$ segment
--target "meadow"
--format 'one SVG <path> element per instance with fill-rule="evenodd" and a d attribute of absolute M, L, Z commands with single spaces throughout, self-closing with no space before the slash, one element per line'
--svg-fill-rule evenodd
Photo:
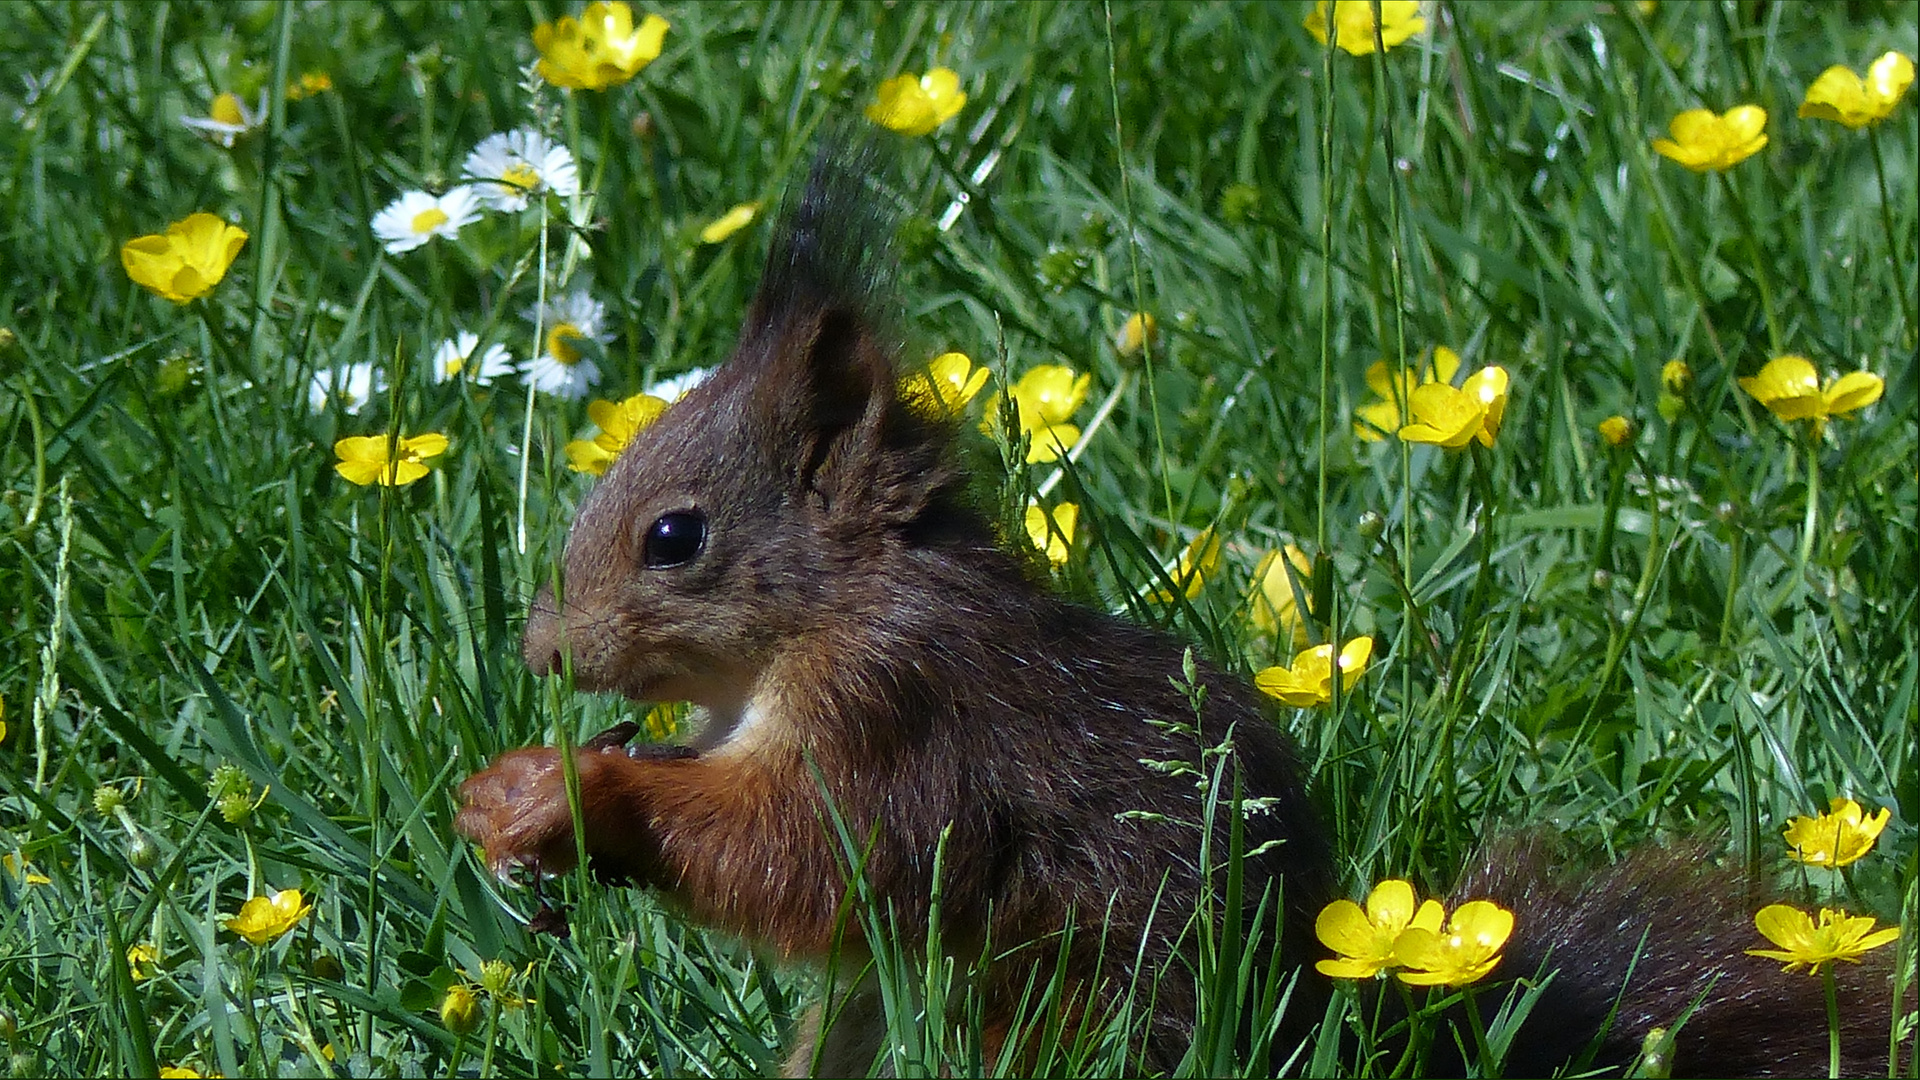
<path fill-rule="evenodd" d="M 657 390 L 728 355 L 782 201 L 824 136 L 878 144 L 873 195 L 892 231 L 893 296 L 909 372 L 957 351 L 938 371 L 1006 540 L 1072 596 L 1190 638 L 1201 653 L 1278 691 L 1272 714 L 1306 749 L 1354 899 L 1388 878 L 1441 894 L 1488 837 L 1544 826 L 1599 863 L 1643 843 L 1700 842 L 1796 898 L 1906 927 L 1893 949 L 1911 981 L 1920 915 L 1920 373 L 1920 123 L 1911 90 L 1857 127 L 1802 108 L 1823 71 L 1920 51 L 1920 8 L 1897 3 L 1427 3 L 1418 30 L 1357 55 L 1315 39 L 1311 3 L 636 4 L 668 23 L 655 59 L 609 74 L 555 52 L 584 3 L 24 3 L 0 5 L 0 265 L 0 1034 L 9 1075 L 687 1075 L 767 1072 L 821 977 L 675 919 L 648 893 L 556 880 L 572 936 L 529 935 L 530 892 L 494 882 L 451 828 L 456 784 L 502 749 L 592 735 L 637 707 L 530 675 L 518 654 L 528 597 L 552 574 L 575 508 Z M 948 964 L 873 942 L 899 990 L 897 1076 L 996 1071 L 960 1006 L 928 1023 L 912 1003 L 965 993 Z M 1842 797 L 1890 817 L 1873 850 L 1841 870 L 1794 860 L 1782 830 Z M 1333 1016 L 1293 1068 L 1379 1076 L 1410 1064 L 1362 1057 Z M 534 188 L 470 184 L 489 137 L 518 132 Z M 1764 108 L 1764 128 L 1696 142 L 1669 124 L 1690 109 Z M 1061 1051 L 1061 1073 L 1126 1072 L 1124 1037 Z M 1349 680 L 1313 676 L 1315 645 L 1371 647 Z M 1255 1071 L 1216 1037 L 1181 1072 Z M 673 738 L 691 719 L 671 705 L 644 714 L 651 738 Z"/>

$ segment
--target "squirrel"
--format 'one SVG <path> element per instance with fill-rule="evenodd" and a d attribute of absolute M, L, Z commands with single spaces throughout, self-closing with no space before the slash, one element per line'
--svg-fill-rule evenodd
<path fill-rule="evenodd" d="M 792 960 L 823 960 L 840 942 L 850 869 L 830 818 L 867 844 L 859 870 L 907 940 L 924 933 L 938 890 L 943 948 L 972 961 L 993 953 L 977 980 L 990 1062 L 1014 1029 L 1030 981 L 1060 967 L 1082 1017 L 1096 1017 L 1132 985 L 1151 991 L 1141 1068 L 1171 1071 L 1191 1043 L 1198 1006 L 1188 922 L 1203 891 L 1227 895 L 1200 856 L 1206 830 L 1216 868 L 1232 844 L 1244 853 L 1241 926 L 1281 924 L 1263 936 L 1288 971 L 1300 968 L 1281 1037 L 1299 1045 L 1322 1015 L 1331 986 L 1312 970 L 1314 916 L 1337 893 L 1334 852 L 1298 751 L 1245 680 L 1198 661 L 1180 640 L 1054 596 L 1000 546 L 956 459 L 953 423 L 904 398 L 875 284 L 876 226 L 857 167 L 824 150 L 779 227 L 733 356 L 635 438 L 581 505 L 565 550 L 562 595 L 544 586 L 533 602 L 523 646 L 532 671 L 644 702 L 690 701 L 707 716 L 689 748 L 625 748 L 631 724 L 574 750 L 584 848 L 599 874 L 653 887 L 686 916 Z M 1598 1045 L 1591 1064 L 1616 1069 L 1633 1062 L 1650 1030 L 1679 1021 L 1673 1075 L 1803 1075 L 1826 1069 L 1827 1027 L 1821 983 L 1741 952 L 1756 939 L 1741 883 L 1654 850 L 1570 890 L 1554 884 L 1532 838 L 1494 853 L 1462 883 L 1463 895 L 1493 898 L 1518 915 L 1503 975 L 1558 969 L 1506 1057 L 1510 1073 L 1543 1075 Z M 573 868 L 577 847 L 558 749 L 510 750 L 461 785 L 456 823 L 496 873 L 558 874 Z M 829 1028 L 819 1010 L 802 1022 L 789 1073 L 867 1074 L 880 1059 L 880 1004 L 853 1002 Z M 1891 994 L 1883 967 L 1844 970 L 1846 1069 L 1886 1071 Z M 1224 751 L 1223 784 L 1259 812 L 1209 812 L 1194 772 L 1215 767 L 1202 745 Z"/>

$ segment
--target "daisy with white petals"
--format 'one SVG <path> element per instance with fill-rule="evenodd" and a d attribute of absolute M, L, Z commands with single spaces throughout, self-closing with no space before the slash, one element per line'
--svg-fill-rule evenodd
<path fill-rule="evenodd" d="M 569 150 L 530 128 L 486 137 L 468 156 L 462 168 L 484 203 L 496 211 L 515 212 L 526 209 L 532 197 L 550 193 L 565 197 L 575 196 L 579 190 L 577 166 Z"/>
<path fill-rule="evenodd" d="M 225 148 L 231 148 L 237 139 L 246 136 L 261 126 L 267 118 L 267 95 L 263 91 L 259 96 L 257 105 L 251 108 L 234 93 L 222 93 L 213 100 L 207 117 L 183 116 L 181 122 L 211 141 Z"/>
<path fill-rule="evenodd" d="M 384 244 L 388 254 L 398 254 L 418 248 L 436 236 L 451 238 L 463 227 L 479 218 L 480 200 L 472 186 L 457 186 L 437 197 L 425 191 L 409 191 L 375 215 L 371 224 L 373 232 Z"/>
<path fill-rule="evenodd" d="M 574 400 L 585 397 L 601 378 L 600 368 L 586 354 L 611 339 L 603 331 L 606 312 L 604 305 L 582 290 L 549 301 L 539 315 L 544 337 L 542 353 L 533 360 L 527 376 L 535 390 Z"/>
<path fill-rule="evenodd" d="M 346 413 L 354 413 L 369 403 L 373 396 L 384 389 L 384 381 L 380 379 L 373 363 L 363 362 L 346 365 L 340 368 L 318 370 L 309 383 L 309 399 L 312 409 L 317 412 L 325 411 L 331 403 L 337 403 Z"/>
<path fill-rule="evenodd" d="M 514 360 L 503 344 L 491 343 L 477 358 L 474 354 L 479 344 L 479 336 L 469 331 L 459 331 L 455 337 L 444 341 L 437 348 L 431 362 L 435 383 L 444 383 L 471 372 L 469 376 L 477 385 L 486 385 L 494 379 L 513 375 L 515 371 Z"/>

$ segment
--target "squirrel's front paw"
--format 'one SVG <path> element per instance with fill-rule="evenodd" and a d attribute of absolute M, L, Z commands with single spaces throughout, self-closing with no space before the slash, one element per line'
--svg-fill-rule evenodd
<path fill-rule="evenodd" d="M 503 878 L 521 867 L 542 874 L 564 873 L 575 865 L 576 850 L 562 764 L 558 751 L 550 747 L 531 747 L 502 754 L 488 768 L 468 778 L 460 787 L 460 808 L 454 823 L 456 830 L 481 845 L 487 866 Z"/>

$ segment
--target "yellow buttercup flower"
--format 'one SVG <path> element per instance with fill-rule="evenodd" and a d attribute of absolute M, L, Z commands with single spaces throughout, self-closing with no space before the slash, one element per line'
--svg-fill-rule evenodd
<path fill-rule="evenodd" d="M 1333 4 L 1333 22 L 1338 47 L 1356 57 L 1374 53 L 1374 21 L 1370 0 L 1336 0 Z M 1390 49 L 1426 29 L 1426 20 L 1419 15 L 1419 0 L 1385 0 L 1381 5 L 1380 38 L 1384 47 Z M 1328 0 L 1319 0 L 1304 22 L 1304 26 L 1320 44 L 1325 45 L 1328 39 Z"/>
<path fill-rule="evenodd" d="M 1624 446 L 1632 439 L 1634 432 L 1634 424 L 1624 416 L 1614 415 L 1603 420 L 1597 425 L 1597 429 L 1604 442 L 1611 448 L 1619 448 Z"/>
<path fill-rule="evenodd" d="M 601 430 L 592 440 L 572 440 L 564 448 L 572 471 L 602 475 L 638 433 L 653 423 L 668 407 L 666 400 L 644 393 L 631 396 L 617 403 L 596 399 L 588 405 L 588 416 Z"/>
<path fill-rule="evenodd" d="M 1380 360 L 1371 365 L 1365 374 L 1365 381 L 1378 400 L 1356 408 L 1354 430 L 1357 436 L 1366 441 L 1381 441 L 1385 435 L 1396 434 L 1403 425 L 1399 400 L 1408 397 L 1417 386 L 1428 383 L 1450 384 L 1457 373 L 1461 363 L 1457 353 L 1444 346 L 1438 346 L 1417 372 L 1403 372 L 1399 392 L 1396 396 L 1393 377 L 1386 361 Z"/>
<path fill-rule="evenodd" d="M 976 367 L 966 354 L 951 350 L 934 358 L 924 370 L 910 374 L 901 380 L 900 391 L 903 400 L 911 407 L 933 418 L 947 418 L 957 415 L 985 385 L 989 372 L 984 366 Z"/>
<path fill-rule="evenodd" d="M 1900 52 L 1890 50 L 1871 63 L 1865 80 L 1844 65 L 1829 66 L 1808 88 L 1797 116 L 1830 120 L 1854 129 L 1880 122 L 1889 116 L 1915 79 L 1914 61 Z"/>
<path fill-rule="evenodd" d="M 759 208 L 759 202 L 744 202 L 736 205 L 702 229 L 699 236 L 702 243 L 713 244 L 723 241 L 751 223 L 757 215 Z"/>
<path fill-rule="evenodd" d="M 1330 902 L 1316 917 L 1315 932 L 1319 942 L 1338 953 L 1338 958 L 1316 961 L 1317 971 L 1332 978 L 1365 979 L 1396 965 L 1395 946 L 1400 936 L 1414 926 L 1436 932 L 1442 925 L 1445 913 L 1439 902 L 1429 899 L 1416 906 L 1414 890 L 1409 882 L 1390 878 L 1377 884 L 1367 898 L 1365 909 L 1345 898 Z"/>
<path fill-rule="evenodd" d="M 248 237 L 248 233 L 210 213 L 199 212 L 169 226 L 165 233 L 139 237 L 125 243 L 121 250 L 122 265 L 132 281 L 175 303 L 185 303 L 207 293 L 222 279 Z"/>
<path fill-rule="evenodd" d="M 1862 807 L 1852 799 L 1837 796 L 1831 800 L 1829 812 L 1813 816 L 1797 816 L 1790 818 L 1784 834 L 1793 858 L 1808 864 L 1836 868 L 1850 864 L 1868 853 L 1890 820 L 1890 809 L 1882 807 L 1876 815 L 1866 816 Z"/>
<path fill-rule="evenodd" d="M 928 134 L 958 114 L 967 101 L 967 95 L 961 90 L 958 74 L 947 67 L 934 67 L 923 76 L 902 74 L 882 82 L 876 93 L 876 99 L 864 111 L 868 119 L 897 133 L 916 137 Z"/>
<path fill-rule="evenodd" d="M 1255 687 L 1291 707 L 1312 707 L 1329 703 L 1332 696 L 1331 686 L 1334 661 L 1332 645 L 1328 642 L 1297 653 L 1290 667 L 1271 666 L 1255 674 Z M 1369 664 L 1373 646 L 1370 636 L 1349 640 L 1341 649 L 1338 660 L 1342 690 L 1350 690 Z"/>
<path fill-rule="evenodd" d="M 1308 592 L 1311 564 L 1307 555 L 1298 546 L 1290 545 L 1266 553 L 1254 571 L 1255 586 L 1250 616 L 1256 628 L 1264 633 L 1274 635 L 1289 643 L 1289 647 L 1296 651 L 1306 648 L 1308 642 L 1304 622 L 1299 613 L 1294 588 L 1296 580 L 1303 594 Z M 1287 568 L 1290 563 L 1292 570 L 1291 579 Z"/>
<path fill-rule="evenodd" d="M 1045 554 L 1051 566 L 1057 569 L 1065 565 L 1068 560 L 1075 537 L 1078 509 L 1077 504 L 1063 503 L 1055 508 L 1050 514 L 1037 504 L 1028 505 L 1024 520 L 1027 533 L 1034 546 Z"/>
<path fill-rule="evenodd" d="M 533 41 L 541 56 L 536 66 L 537 74 L 553 85 L 578 89 L 602 90 L 627 82 L 658 57 L 671 24 L 659 15 L 649 14 L 636 29 L 630 6 L 621 0 L 590 3 L 578 18 L 563 17 L 553 23 L 539 23 L 533 30 Z"/>
<path fill-rule="evenodd" d="M 1768 137 L 1764 132 L 1767 119 L 1767 112 L 1759 106 L 1745 105 L 1718 114 L 1706 109 L 1688 110 L 1677 115 L 1670 123 L 1671 139 L 1654 139 L 1652 145 L 1657 152 L 1696 172 L 1723 171 L 1751 156 L 1767 145 Z"/>
<path fill-rule="evenodd" d="M 1818 925 L 1807 912 L 1785 904 L 1774 904 L 1763 908 L 1756 914 L 1755 923 L 1759 933 L 1781 948 L 1745 950 L 1747 954 L 1782 961 L 1788 974 L 1804 967 L 1812 974 L 1817 973 L 1821 965 L 1838 960 L 1857 962 L 1864 953 L 1896 940 L 1901 933 L 1898 925 L 1875 931 L 1875 919 L 1871 916 L 1850 917 L 1843 911 L 1820 908 Z"/>
<path fill-rule="evenodd" d="M 448 437 L 437 432 L 398 439 L 393 459 L 388 458 L 388 437 L 384 435 L 346 437 L 336 442 L 334 450 L 340 460 L 335 464 L 336 473 L 356 485 L 405 486 L 425 476 L 430 470 L 423 460 L 444 454 L 448 446 Z"/>
<path fill-rule="evenodd" d="M 133 981 L 143 981 L 152 977 L 160 958 L 158 947 L 151 943 L 141 943 L 128 947 L 126 957 L 130 976 Z"/>
<path fill-rule="evenodd" d="M 1754 376 L 1738 378 L 1739 385 L 1782 421 L 1811 419 L 1814 437 L 1821 435 L 1828 418 L 1854 412 L 1878 400 L 1884 391 L 1884 382 L 1879 376 L 1863 371 L 1850 372 L 1823 385 L 1813 364 L 1802 356 L 1789 355 L 1774 358 Z"/>
<path fill-rule="evenodd" d="M 1085 400 L 1091 383 L 1091 374 L 1076 375 L 1071 368 L 1061 365 L 1041 365 L 1027 371 L 1016 384 L 1007 391 L 1016 408 L 1022 433 L 1030 439 L 1026 460 L 1029 464 L 1055 461 L 1080 439 L 1080 429 L 1067 421 Z M 998 419 L 998 410 L 990 410 L 982 429 L 993 433 Z"/>
<path fill-rule="evenodd" d="M 1413 419 L 1397 432 L 1403 441 L 1437 444 L 1449 449 L 1459 449 L 1476 438 L 1485 446 L 1492 446 L 1502 423 L 1508 395 L 1509 377 L 1503 368 L 1490 365 L 1470 376 L 1460 389 L 1456 389 L 1442 382 L 1425 383 L 1412 389 L 1408 395 L 1408 408 Z"/>
<path fill-rule="evenodd" d="M 250 943 L 257 946 L 266 944 L 289 932 L 310 912 L 312 904 L 304 900 L 300 889 L 290 889 L 248 899 L 237 914 L 224 920 L 222 925 L 239 934 Z"/>
<path fill-rule="evenodd" d="M 1394 945 L 1394 959 L 1403 969 L 1396 973 L 1399 980 L 1410 985 L 1464 986 L 1487 976 L 1502 958 L 1501 951 L 1510 936 L 1514 923 L 1513 913 L 1490 901 L 1474 900 L 1461 905 L 1443 927 L 1412 926 L 1398 936 Z"/>
<path fill-rule="evenodd" d="M 1209 527 L 1194 537 L 1182 551 L 1170 576 L 1188 600 L 1198 598 L 1206 579 L 1218 569 L 1221 553 L 1221 540 L 1213 528 Z M 1148 599 L 1162 603 L 1171 603 L 1174 595 L 1166 589 L 1156 589 Z"/>

